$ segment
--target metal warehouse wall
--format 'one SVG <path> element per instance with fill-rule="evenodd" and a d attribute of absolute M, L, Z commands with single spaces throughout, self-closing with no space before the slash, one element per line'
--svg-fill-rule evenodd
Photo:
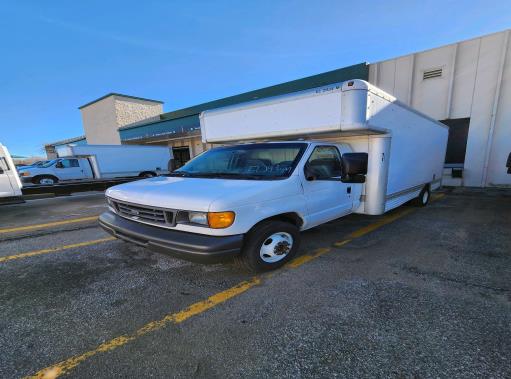
<path fill-rule="evenodd" d="M 505 167 L 507 157 L 511 150 L 511 55 L 509 47 L 509 30 L 425 51 L 371 64 L 369 68 L 369 82 L 392 94 L 402 101 L 438 120 L 443 120 L 455 126 L 458 119 L 469 119 L 465 158 L 464 162 L 463 185 L 470 186 L 494 186 L 511 185 L 511 178 Z"/>

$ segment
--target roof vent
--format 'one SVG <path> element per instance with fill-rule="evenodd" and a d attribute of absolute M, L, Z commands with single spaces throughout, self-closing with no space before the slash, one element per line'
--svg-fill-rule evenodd
<path fill-rule="evenodd" d="M 439 68 L 435 69 L 425 70 L 423 73 L 423 80 L 429 79 L 442 76 L 442 68 Z"/>

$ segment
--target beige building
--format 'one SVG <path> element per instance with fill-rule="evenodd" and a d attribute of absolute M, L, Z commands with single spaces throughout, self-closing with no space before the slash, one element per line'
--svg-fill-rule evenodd
<path fill-rule="evenodd" d="M 114 93 L 110 93 L 100 98 L 79 107 L 82 116 L 83 126 L 88 144 L 121 144 L 118 128 L 136 123 L 143 120 L 147 122 L 153 119 L 159 119 L 159 115 L 163 113 L 163 102 Z"/>
<path fill-rule="evenodd" d="M 55 142 L 45 145 L 45 149 L 49 160 L 56 157 L 56 150 L 59 146 L 71 143 L 78 144 L 105 144 L 120 145 L 121 141 L 119 133 L 119 128 L 129 125 L 135 125 L 140 122 L 146 123 L 155 120 L 159 120 L 159 115 L 163 113 L 163 102 L 161 101 L 148 99 L 115 93 L 111 93 L 104 96 L 79 107 L 80 108 L 85 135 L 78 137 Z"/>

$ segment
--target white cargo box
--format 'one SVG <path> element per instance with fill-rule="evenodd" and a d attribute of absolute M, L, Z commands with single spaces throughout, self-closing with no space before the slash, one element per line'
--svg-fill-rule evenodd
<path fill-rule="evenodd" d="M 372 92 L 392 98 L 391 96 L 362 80 L 353 80 L 347 82 L 334 84 L 295 93 L 244 103 L 203 112 L 200 117 L 203 142 L 212 143 L 298 136 L 306 136 L 324 133 L 365 134 L 378 131 L 377 127 L 367 123 L 372 108 L 367 96 Z"/>

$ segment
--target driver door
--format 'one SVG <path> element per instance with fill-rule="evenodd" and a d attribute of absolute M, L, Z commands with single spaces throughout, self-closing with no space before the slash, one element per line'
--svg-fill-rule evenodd
<path fill-rule="evenodd" d="M 305 165 L 303 174 L 304 176 L 303 186 L 309 214 L 309 221 L 311 225 L 315 226 L 342 216 L 352 212 L 353 202 L 351 191 L 351 184 L 341 182 L 341 156 L 337 147 L 330 145 L 319 145 L 314 148 Z"/>
<path fill-rule="evenodd" d="M 55 172 L 58 178 L 62 180 L 73 180 L 84 179 L 85 175 L 82 169 L 79 164 L 78 159 L 73 158 L 71 159 L 61 159 L 55 166 Z"/>

